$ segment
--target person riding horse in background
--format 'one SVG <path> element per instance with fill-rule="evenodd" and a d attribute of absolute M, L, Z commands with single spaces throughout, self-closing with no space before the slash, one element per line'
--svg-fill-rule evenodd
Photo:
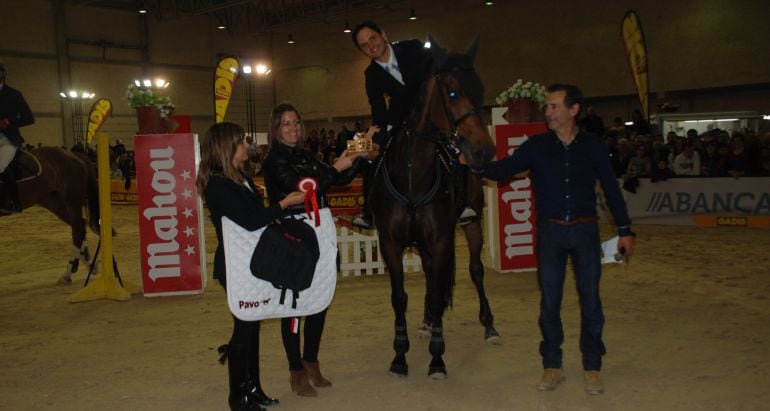
<path fill-rule="evenodd" d="M 9 167 L 24 140 L 18 128 L 35 123 L 35 119 L 22 93 L 6 84 L 6 71 L 4 63 L 0 60 L 0 180 L 3 184 L 3 197 L 0 206 L 0 215 L 20 213 L 23 207 L 19 197 L 15 173 L 13 167 Z"/>
<path fill-rule="evenodd" d="M 387 33 L 372 21 L 364 21 L 355 26 L 351 34 L 353 42 L 362 53 L 372 60 L 365 72 L 365 86 L 372 113 L 372 124 L 379 127 L 381 131 L 374 136 L 374 142 L 384 149 L 392 136 L 396 136 L 401 131 L 403 123 L 417 100 L 421 84 L 431 69 L 433 61 L 429 50 L 424 47 L 423 43 L 416 39 L 388 44 Z M 458 217 L 460 224 L 465 224 L 479 217 L 469 205 L 466 193 L 466 167 L 458 167 L 455 173 L 455 190 L 457 191 Z M 369 198 L 376 164 L 369 164 L 364 173 L 364 199 L 363 212 L 353 218 L 352 223 L 361 228 L 370 229 L 374 226 Z"/>

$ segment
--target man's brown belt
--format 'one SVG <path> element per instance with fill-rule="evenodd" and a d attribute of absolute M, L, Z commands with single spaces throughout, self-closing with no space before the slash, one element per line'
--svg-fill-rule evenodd
<path fill-rule="evenodd" d="M 597 222 L 600 218 L 597 216 L 590 216 L 588 217 L 578 217 L 568 221 L 559 219 L 548 219 L 548 222 L 559 225 L 569 226 L 579 224 L 588 224 Z"/>

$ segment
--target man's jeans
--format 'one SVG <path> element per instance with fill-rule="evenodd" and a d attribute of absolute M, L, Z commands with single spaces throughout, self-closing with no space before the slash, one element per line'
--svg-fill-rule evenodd
<path fill-rule="evenodd" d="M 581 309 L 581 324 L 580 347 L 583 357 L 583 366 L 585 370 L 600 370 L 602 357 L 606 353 L 602 338 L 604 319 L 599 293 L 599 285 L 601 276 L 599 231 L 597 223 L 579 224 L 568 226 L 545 222 L 538 223 L 537 234 L 538 278 L 541 290 L 541 310 L 539 321 L 543 339 L 539 345 L 544 368 L 562 368 L 562 346 L 564 335 L 560 313 L 568 255 L 572 258 Z"/>

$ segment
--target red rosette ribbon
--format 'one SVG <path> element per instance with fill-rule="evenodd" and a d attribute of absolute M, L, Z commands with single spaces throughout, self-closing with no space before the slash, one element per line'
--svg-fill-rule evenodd
<path fill-rule="evenodd" d="M 316 180 L 307 176 L 299 181 L 297 187 L 298 191 L 305 193 L 304 204 L 305 210 L 309 218 L 313 220 L 316 227 L 320 226 L 320 214 L 316 196 L 316 191 L 318 184 Z"/>

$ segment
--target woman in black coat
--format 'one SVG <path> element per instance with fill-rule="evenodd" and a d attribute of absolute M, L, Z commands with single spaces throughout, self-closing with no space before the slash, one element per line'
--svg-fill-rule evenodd
<path fill-rule="evenodd" d="M 225 216 L 247 230 L 258 230 L 282 215 L 284 209 L 292 205 L 301 204 L 305 195 L 300 192 L 290 192 L 280 201 L 273 202 L 268 208 L 264 206 L 263 198 L 257 190 L 252 181 L 239 171 L 239 166 L 248 159 L 248 146 L 243 128 L 235 124 L 226 122 L 212 125 L 206 133 L 201 145 L 201 159 L 196 184 L 207 205 L 218 241 L 214 259 L 213 275 L 226 290 L 226 272 L 223 243 L 221 218 Z M 224 357 L 228 359 L 229 383 L 230 391 L 228 402 L 232 410 L 264 410 L 261 406 L 277 404 L 278 400 L 269 397 L 262 390 L 259 377 L 259 338 L 260 322 L 241 321 L 233 315 L 234 323 L 232 336 L 228 345 L 221 347 Z"/>
<path fill-rule="evenodd" d="M 316 198 L 319 209 L 326 206 L 326 194 L 329 187 L 349 184 L 357 173 L 361 162 L 356 160 L 359 155 L 344 151 L 332 166 L 318 160 L 314 155 L 304 148 L 301 119 L 297 110 L 291 104 L 283 103 L 273 108 L 271 115 L 271 127 L 269 139 L 269 151 L 263 166 L 267 194 L 271 203 L 281 201 L 289 193 L 297 189 L 300 180 L 307 177 L 315 179 L 317 183 Z M 289 362 L 291 390 L 301 396 L 316 396 L 317 392 L 310 383 L 318 387 L 327 387 L 332 385 L 330 381 L 323 377 L 319 369 L 318 354 L 326 315 L 325 311 L 306 317 L 304 327 L 304 351 L 300 356 L 299 318 L 282 318 L 281 328 L 283 340 Z M 303 205 L 285 209 L 284 214 L 305 213 Z M 369 139 L 377 131 L 376 127 L 369 130 Z"/>

